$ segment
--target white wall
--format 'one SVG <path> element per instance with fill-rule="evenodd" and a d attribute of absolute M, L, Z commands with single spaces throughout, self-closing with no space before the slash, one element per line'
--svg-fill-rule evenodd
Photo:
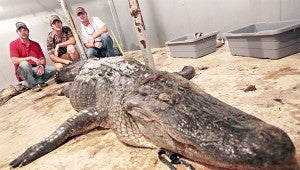
<path fill-rule="evenodd" d="M 166 41 L 184 35 L 200 31 L 201 32 L 218 31 L 222 33 L 243 26 L 257 22 L 277 21 L 293 19 L 300 19 L 300 0 L 221 0 L 163 0 L 139 0 L 144 18 L 149 34 L 150 40 L 152 47 L 162 47 Z M 128 26 L 128 15 L 123 15 L 127 9 L 127 1 L 116 1 L 116 7 L 121 21 L 121 25 L 126 36 L 131 34 L 131 26 Z M 135 45 L 136 39 L 132 37 L 126 37 L 127 45 L 128 43 L 131 51 Z"/>

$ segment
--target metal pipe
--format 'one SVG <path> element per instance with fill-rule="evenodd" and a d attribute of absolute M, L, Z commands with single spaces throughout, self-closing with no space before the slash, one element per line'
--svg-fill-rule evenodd
<path fill-rule="evenodd" d="M 142 51 L 143 56 L 146 67 L 147 66 L 154 70 L 155 70 L 154 60 L 152 54 L 150 46 L 147 39 L 147 33 L 146 28 L 144 23 L 143 18 L 139 4 L 138 0 L 128 0 L 129 7 L 130 13 L 134 22 L 135 26 L 136 26 L 136 30 L 139 41 L 139 45 Z"/>

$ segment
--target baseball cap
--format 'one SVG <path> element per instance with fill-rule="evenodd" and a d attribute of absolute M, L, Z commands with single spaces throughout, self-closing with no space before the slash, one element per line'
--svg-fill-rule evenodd
<path fill-rule="evenodd" d="M 19 30 L 20 28 L 24 28 L 28 30 L 28 28 L 25 23 L 21 22 L 17 22 L 16 25 L 16 29 Z"/>
<path fill-rule="evenodd" d="M 78 7 L 78 9 L 77 7 L 75 11 L 76 13 L 77 16 L 79 13 L 86 13 L 85 9 L 82 7 Z"/>
<path fill-rule="evenodd" d="M 57 20 L 61 22 L 62 22 L 60 18 L 56 15 L 51 15 L 49 19 L 50 21 L 50 25 L 53 24 L 54 21 Z"/>

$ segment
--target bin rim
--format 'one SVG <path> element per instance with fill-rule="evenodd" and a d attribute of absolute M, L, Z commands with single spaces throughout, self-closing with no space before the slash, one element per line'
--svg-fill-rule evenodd
<path fill-rule="evenodd" d="M 246 36 L 244 37 L 253 36 L 259 36 L 270 35 L 274 35 L 282 33 L 287 31 L 294 30 L 298 28 L 300 28 L 300 20 L 298 19 L 294 20 L 288 20 L 272 22 L 260 22 L 241 27 L 231 31 L 223 33 L 223 36 L 227 37 L 225 38 L 237 37 Z M 255 25 L 262 24 L 276 24 L 278 23 L 290 23 L 292 24 L 283 27 L 279 29 L 273 30 L 260 31 L 255 33 L 232 33 L 232 32 L 248 27 Z"/>
<path fill-rule="evenodd" d="M 178 41 L 172 42 L 173 41 L 179 39 L 183 37 L 190 36 L 194 35 L 192 34 L 190 34 L 183 36 L 178 37 L 164 43 L 167 45 L 180 44 L 191 43 L 201 40 L 211 37 L 215 36 L 220 33 L 217 31 L 212 31 L 214 32 L 203 33 L 202 36 L 198 37 L 199 38 L 190 39 L 182 41 Z"/>

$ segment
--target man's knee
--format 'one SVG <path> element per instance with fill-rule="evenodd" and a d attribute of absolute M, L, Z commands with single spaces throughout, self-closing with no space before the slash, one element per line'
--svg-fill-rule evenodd
<path fill-rule="evenodd" d="M 71 58 L 72 61 L 77 61 L 79 58 L 79 54 L 78 53 L 75 45 L 68 45 L 67 48 L 67 52 Z"/>
<path fill-rule="evenodd" d="M 32 72 L 32 68 L 31 64 L 27 61 L 23 61 L 19 63 L 18 70 L 17 69 L 18 73 L 19 74 L 25 73 L 23 74 L 31 73 Z"/>
<path fill-rule="evenodd" d="M 19 68 L 26 69 L 27 68 L 31 68 L 32 67 L 31 64 L 30 65 L 28 61 L 21 61 L 19 64 Z"/>
<path fill-rule="evenodd" d="M 75 45 L 68 45 L 67 48 L 67 52 L 73 54 L 77 51 L 76 50 Z"/>
<path fill-rule="evenodd" d="M 88 58 L 92 57 L 96 57 L 97 56 L 97 52 L 94 48 L 91 48 L 87 49 L 87 50 L 86 54 L 87 52 L 87 56 Z"/>
<path fill-rule="evenodd" d="M 101 39 L 104 41 L 112 41 L 112 40 L 108 33 L 104 33 L 102 34 L 101 35 Z"/>

